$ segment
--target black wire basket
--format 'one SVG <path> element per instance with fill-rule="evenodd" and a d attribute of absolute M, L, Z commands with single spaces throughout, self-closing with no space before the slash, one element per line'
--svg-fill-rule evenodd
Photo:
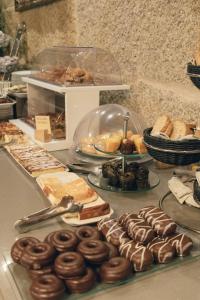
<path fill-rule="evenodd" d="M 187 75 L 188 75 L 195 86 L 200 89 L 200 66 L 194 65 L 192 63 L 188 63 L 187 68 Z"/>
<path fill-rule="evenodd" d="M 150 155 L 157 160 L 167 164 L 180 165 L 186 165 L 200 161 L 200 139 L 187 139 L 179 141 L 174 141 L 170 140 L 160 137 L 151 136 L 151 132 L 152 128 L 148 128 L 144 130 L 144 143 Z"/>

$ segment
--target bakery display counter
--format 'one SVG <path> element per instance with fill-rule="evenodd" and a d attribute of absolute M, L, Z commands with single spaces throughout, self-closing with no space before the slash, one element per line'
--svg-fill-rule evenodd
<path fill-rule="evenodd" d="M 34 179 L 30 177 L 20 169 L 4 150 L 0 151 L 0 162 L 1 166 L 0 171 L 1 185 L 0 218 L 1 222 L 0 233 L 1 244 L 0 245 L 0 261 L 1 269 L 0 273 L 1 291 L 0 296 L 3 299 L 29 299 L 25 292 L 28 282 L 24 279 L 24 275 L 19 266 L 12 264 L 7 269 L 7 263 L 10 264 L 8 253 L 16 237 L 30 236 L 34 236 L 42 240 L 51 231 L 69 228 L 67 224 L 63 223 L 59 218 L 50 220 L 45 223 L 35 226 L 31 232 L 20 234 L 12 227 L 15 221 L 23 216 L 48 206 L 48 201 L 39 189 Z M 179 259 L 182 263 L 175 261 L 169 265 L 164 273 L 159 270 L 156 274 L 154 267 L 150 273 L 139 273 L 132 278 L 132 280 L 125 285 L 106 290 L 104 286 L 99 285 L 99 289 L 103 290 L 103 294 L 96 294 L 94 289 L 86 297 L 86 299 L 121 299 L 122 295 L 126 295 L 126 299 L 136 299 L 179 299 L 183 300 L 192 299 L 198 299 L 200 291 L 198 279 L 200 275 L 200 261 L 198 257 L 191 259 L 191 255 L 190 258 Z M 167 182 L 171 175 L 172 170 L 156 170 L 160 178 L 161 184 L 147 193 L 129 193 L 123 194 L 105 191 L 101 189 L 95 189 L 101 197 L 111 205 L 116 215 L 120 215 L 128 211 L 134 211 L 138 212 L 142 207 L 149 205 L 158 205 L 158 201 L 168 189 Z M 52 154 L 58 159 L 65 164 L 70 158 L 70 152 L 64 151 L 59 151 Z M 199 235 L 194 233 L 189 233 L 195 244 L 194 250 L 198 249 L 199 245 Z M 82 296 L 71 296 L 66 299 L 78 299 Z M 155 171 L 153 165 L 150 163 L 149 167 Z M 159 268 L 163 269 L 162 264 Z"/>

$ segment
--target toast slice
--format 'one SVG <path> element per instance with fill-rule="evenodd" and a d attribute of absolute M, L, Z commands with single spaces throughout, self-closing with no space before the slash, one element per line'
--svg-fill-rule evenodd
<path fill-rule="evenodd" d="M 192 134 L 192 131 L 188 125 L 187 127 L 187 124 L 181 120 L 175 120 L 173 123 L 173 128 L 172 133 L 170 137 L 170 139 L 174 140 L 178 140 L 190 134 Z"/>
<path fill-rule="evenodd" d="M 161 115 L 156 121 L 151 132 L 151 135 L 155 136 L 162 135 L 169 137 L 170 137 L 171 134 L 173 129 L 173 125 L 170 119 L 167 115 Z"/>

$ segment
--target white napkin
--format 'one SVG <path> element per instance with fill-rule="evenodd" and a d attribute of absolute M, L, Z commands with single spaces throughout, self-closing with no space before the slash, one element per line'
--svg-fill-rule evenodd
<path fill-rule="evenodd" d="M 192 189 L 191 189 L 182 183 L 182 182 L 179 178 L 174 176 L 168 181 L 168 185 L 170 190 L 176 198 L 180 204 L 186 203 L 187 205 L 197 207 L 195 208 L 200 208 L 200 205 L 194 200 L 193 195 Z"/>

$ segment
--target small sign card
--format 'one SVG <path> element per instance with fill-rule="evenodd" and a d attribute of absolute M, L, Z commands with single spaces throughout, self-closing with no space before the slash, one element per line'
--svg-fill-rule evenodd
<path fill-rule="evenodd" d="M 51 131 L 50 118 L 49 116 L 35 116 L 36 131 L 37 130 L 47 130 L 49 135 L 50 133 L 51 135 Z"/>

